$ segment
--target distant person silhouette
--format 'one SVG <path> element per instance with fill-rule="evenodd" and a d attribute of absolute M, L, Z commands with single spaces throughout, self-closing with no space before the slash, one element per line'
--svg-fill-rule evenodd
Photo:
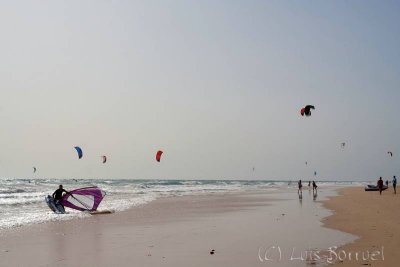
<path fill-rule="evenodd" d="M 396 176 L 393 176 L 392 185 L 393 183 L 394 194 L 396 194 L 396 189 L 397 181 Z"/>
<path fill-rule="evenodd" d="M 383 188 L 383 182 L 382 177 L 380 177 L 377 183 L 377 185 L 379 189 L 380 195 L 381 195 Z"/>
<path fill-rule="evenodd" d="M 302 182 L 300 179 L 298 182 L 298 194 L 301 195 L 302 195 Z"/>
<path fill-rule="evenodd" d="M 312 182 L 313 188 L 313 194 L 315 189 L 315 193 L 317 193 L 317 186 L 315 182 L 315 181 Z"/>

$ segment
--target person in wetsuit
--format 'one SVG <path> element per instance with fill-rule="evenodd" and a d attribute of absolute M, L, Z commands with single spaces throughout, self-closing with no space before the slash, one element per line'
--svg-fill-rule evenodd
<path fill-rule="evenodd" d="M 59 188 L 52 194 L 53 200 L 54 198 L 55 203 L 61 205 L 64 209 L 64 207 L 60 202 L 60 201 L 62 198 L 64 191 L 66 194 L 70 194 L 69 192 L 64 189 L 62 185 L 59 185 Z"/>

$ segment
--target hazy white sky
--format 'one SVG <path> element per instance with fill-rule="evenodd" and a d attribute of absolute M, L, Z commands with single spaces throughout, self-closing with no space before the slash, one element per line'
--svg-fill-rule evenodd
<path fill-rule="evenodd" d="M 0 177 L 90 178 L 229 179 L 310 179 L 317 170 L 317 180 L 359 180 L 400 175 L 400 52 L 399 4 L 391 1 L 159 1 L 0 1 Z M 311 103 L 317 107 L 310 118 L 299 116 L 300 107 Z M 79 161 L 74 148 L 77 144 L 84 150 L 84 157 Z M 164 153 L 161 163 L 155 162 L 155 153 L 160 148 Z M 109 162 L 101 164 L 101 155 L 108 155 Z M 340 142 L 347 142 L 346 149 L 341 149 Z M 38 172 L 33 174 L 33 166 L 37 166 Z M 394 152 L 391 159 L 386 151 Z"/>

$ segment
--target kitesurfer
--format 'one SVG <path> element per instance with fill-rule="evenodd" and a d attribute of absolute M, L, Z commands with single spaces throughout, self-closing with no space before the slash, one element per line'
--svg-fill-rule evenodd
<path fill-rule="evenodd" d="M 60 201 L 62 198 L 64 191 L 66 194 L 70 194 L 69 192 L 64 189 L 63 190 L 63 185 L 59 185 L 59 188 L 52 194 L 53 200 L 54 198 L 55 203 L 61 205 L 64 209 L 64 207 L 61 203 Z"/>

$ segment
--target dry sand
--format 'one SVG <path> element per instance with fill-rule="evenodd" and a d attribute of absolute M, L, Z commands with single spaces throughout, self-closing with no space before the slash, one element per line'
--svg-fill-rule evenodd
<path fill-rule="evenodd" d="M 396 267 L 400 266 L 399 259 L 400 255 L 399 251 L 400 247 L 400 194 L 395 195 L 391 187 L 380 195 L 379 192 L 365 192 L 363 188 L 346 188 L 339 190 L 340 195 L 325 202 L 325 206 L 330 209 L 335 211 L 335 214 L 325 219 L 324 222 L 325 226 L 356 235 L 361 237 L 355 241 L 340 248 L 336 252 L 341 251 L 343 261 L 339 261 L 333 266 L 373 266 Z M 359 252 L 358 260 L 355 259 L 355 252 Z M 336 254 L 332 253 L 333 258 L 336 258 Z M 363 260 L 363 252 L 366 260 Z M 352 253 L 350 260 L 349 253 Z"/>
<path fill-rule="evenodd" d="M 89 218 L 66 221 L 59 221 L 17 228 L 0 234 L 0 266 L 27 266 L 31 267 L 42 266 L 160 266 L 183 267 L 192 266 L 227 266 L 231 267 L 256 266 L 316 266 L 322 263 L 298 258 L 299 254 L 308 249 L 322 249 L 334 244 L 344 244 L 349 241 L 349 236 L 338 231 L 322 227 L 320 219 L 330 214 L 312 196 L 308 191 L 303 194 L 303 199 L 299 200 L 295 191 L 271 194 L 266 192 L 254 193 L 211 194 L 204 196 L 192 196 L 165 198 L 122 212 L 106 215 L 97 215 Z M 278 261 L 276 248 L 269 254 L 273 261 L 266 261 L 264 257 L 267 248 L 278 245 L 282 250 L 282 260 Z M 293 248 L 297 259 L 288 260 Z M 325 196 L 323 190 L 319 196 Z M 215 254 L 209 254 L 214 248 Z"/>

